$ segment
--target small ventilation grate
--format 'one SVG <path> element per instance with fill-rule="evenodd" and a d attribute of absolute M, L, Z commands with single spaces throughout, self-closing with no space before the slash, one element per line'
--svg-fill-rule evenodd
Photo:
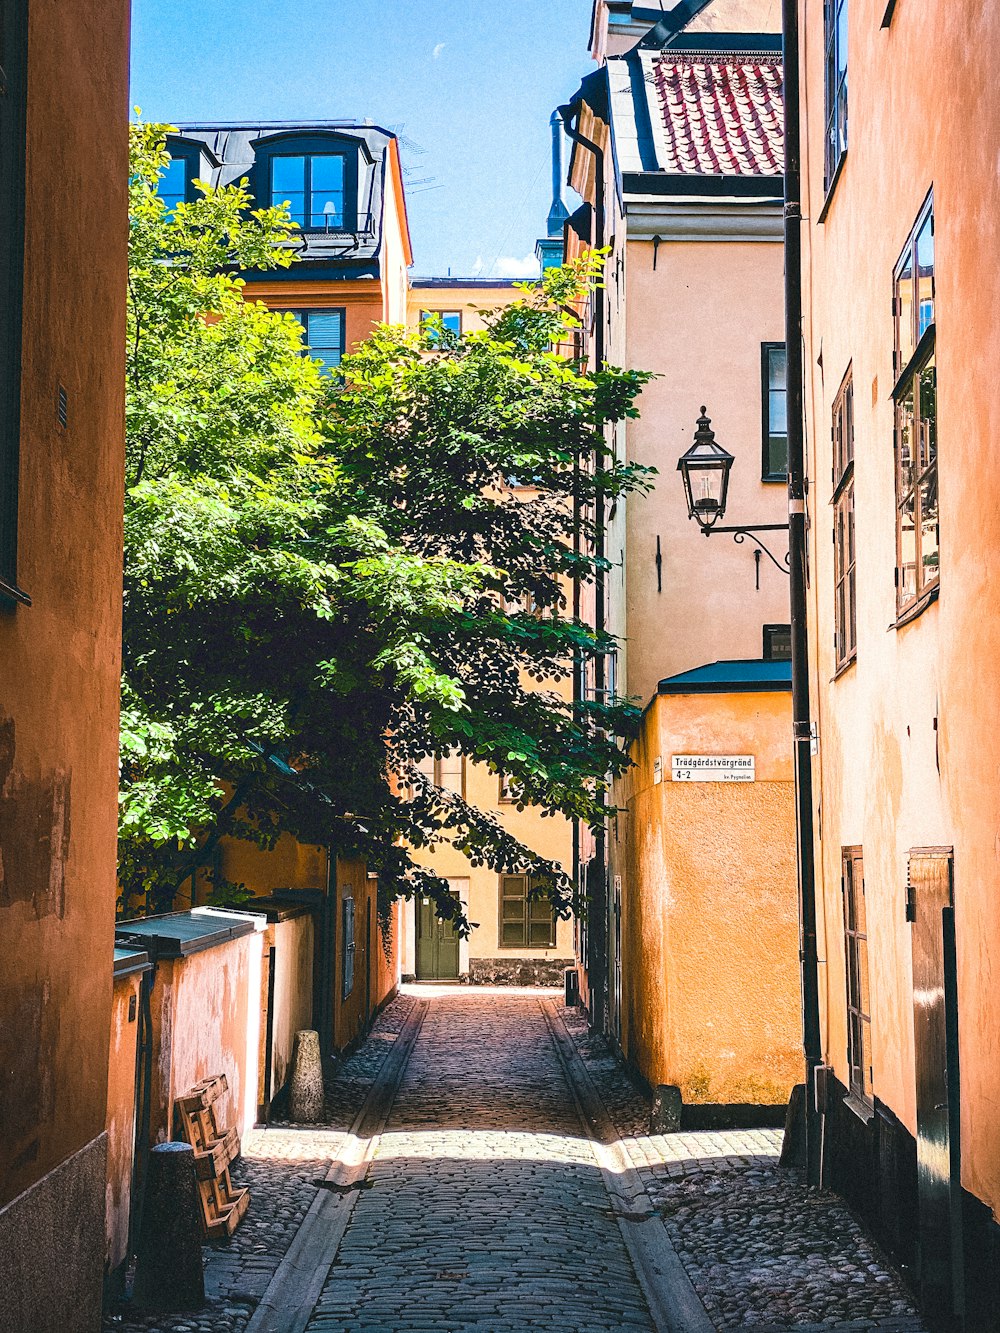
<path fill-rule="evenodd" d="M 68 428 L 68 395 L 64 386 L 59 385 L 57 392 L 57 417 L 60 427 L 64 429 Z"/>

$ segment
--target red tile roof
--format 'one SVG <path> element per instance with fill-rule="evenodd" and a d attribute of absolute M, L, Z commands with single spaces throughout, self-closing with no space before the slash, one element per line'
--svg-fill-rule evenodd
<path fill-rule="evenodd" d="M 661 165 L 668 173 L 777 176 L 784 170 L 782 74 L 781 61 L 756 58 L 696 55 L 663 54 L 655 61 L 655 78 L 662 116 Z"/>

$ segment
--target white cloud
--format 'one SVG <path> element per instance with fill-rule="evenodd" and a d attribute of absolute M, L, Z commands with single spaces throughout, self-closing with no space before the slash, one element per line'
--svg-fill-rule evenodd
<path fill-rule="evenodd" d="M 480 274 L 484 267 L 484 261 L 481 255 L 478 255 L 472 267 L 472 275 L 476 276 Z"/>
<path fill-rule="evenodd" d="M 441 42 L 435 45 L 432 52 L 432 59 L 437 60 L 445 48 L 446 44 L 447 43 Z"/>
<path fill-rule="evenodd" d="M 498 258 L 493 266 L 495 276 L 505 278 L 519 278 L 524 279 L 537 277 L 539 269 L 538 260 L 534 254 L 529 254 L 523 258 L 511 257 L 504 257 Z"/>

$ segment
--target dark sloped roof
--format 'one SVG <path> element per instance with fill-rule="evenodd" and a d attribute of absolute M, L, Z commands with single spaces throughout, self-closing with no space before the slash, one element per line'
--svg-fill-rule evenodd
<path fill-rule="evenodd" d="M 791 691 L 791 663 L 787 661 L 750 660 L 725 660 L 707 664 L 662 680 L 658 684 L 658 694 L 773 692 Z"/>
<path fill-rule="evenodd" d="M 780 60 L 734 55 L 699 54 L 681 55 L 667 51 L 658 55 L 652 65 L 660 112 L 658 155 L 661 169 L 678 174 L 741 176 L 778 176 L 784 168 L 782 85 L 782 69 Z"/>

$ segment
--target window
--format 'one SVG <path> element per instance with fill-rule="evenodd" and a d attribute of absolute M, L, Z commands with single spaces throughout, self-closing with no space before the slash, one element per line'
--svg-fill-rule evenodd
<path fill-rule="evenodd" d="M 764 343 L 762 347 L 762 438 L 763 444 L 762 479 L 766 481 L 787 481 L 788 454 L 786 391 L 786 353 L 784 343 Z"/>
<path fill-rule="evenodd" d="M 355 903 L 353 897 L 344 897 L 342 904 L 342 948 L 343 968 L 342 998 L 346 1000 L 353 991 L 356 947 L 355 928 Z"/>
<path fill-rule="evenodd" d="M 825 91 L 826 126 L 825 165 L 826 187 L 830 187 L 848 147 L 848 94 L 847 71 L 848 19 L 848 0 L 825 0 L 824 9 L 826 65 Z"/>
<path fill-rule="evenodd" d="M 516 802 L 517 798 L 511 787 L 511 780 L 509 775 L 502 772 L 499 776 L 499 802 L 503 804 L 507 804 Z"/>
<path fill-rule="evenodd" d="M 302 154 L 298 155 L 273 155 L 270 159 L 270 200 L 273 207 L 288 203 L 291 219 L 305 230 L 349 231 L 345 216 L 345 157 L 341 154 Z"/>
<path fill-rule="evenodd" d="M 441 757 L 428 756 L 419 761 L 416 768 L 433 785 L 443 790 L 453 792 L 465 797 L 465 757 L 455 751 Z"/>
<path fill-rule="evenodd" d="M 322 310 L 298 310 L 293 312 L 305 330 L 308 352 L 315 359 L 321 361 L 326 371 L 331 371 L 340 365 L 345 349 L 345 309 L 326 309 Z"/>
<path fill-rule="evenodd" d="M 544 897 L 532 897 L 533 882 L 526 875 L 505 875 L 500 877 L 500 948 L 526 947 L 531 948 L 549 948 L 555 945 L 555 915 L 551 901 Z"/>
<path fill-rule="evenodd" d="M 187 159 L 183 157 L 172 157 L 160 176 L 157 192 L 168 212 L 172 213 L 179 203 L 187 202 L 190 166 Z"/>
<path fill-rule="evenodd" d="M 848 1030 L 849 1091 L 868 1105 L 872 1104 L 871 1015 L 865 891 L 862 850 L 859 846 L 842 849 L 842 885 L 844 908 Z"/>
<path fill-rule="evenodd" d="M 939 575 L 939 527 L 937 445 L 935 317 L 935 271 L 933 203 L 928 198 L 894 271 L 895 370 L 898 378 L 894 388 L 897 527 L 897 614 L 922 609 L 936 594 Z"/>
<path fill-rule="evenodd" d="M 855 660 L 857 648 L 856 623 L 856 552 L 854 494 L 854 435 L 852 370 L 849 370 L 833 406 L 833 440 L 835 607 L 835 657 L 838 670 Z"/>
<path fill-rule="evenodd" d="M 764 625 L 763 630 L 763 661 L 791 661 L 791 627 L 787 624 L 780 625 Z"/>
<path fill-rule="evenodd" d="M 460 336 L 462 331 L 462 316 L 460 311 L 434 310 L 421 310 L 420 315 L 420 323 L 422 331 L 429 320 L 440 320 L 444 330 L 456 336 Z M 426 331 L 432 340 L 436 331 L 431 329 Z"/>
<path fill-rule="evenodd" d="M 27 0 L 0 0 L 0 69 L 3 73 L 4 95 L 0 95 L 0 293 L 0 403 L 4 404 L 0 413 L 0 600 L 29 601 L 17 585 L 17 534 L 19 469 L 23 267 L 24 243 L 23 204 L 25 193 L 25 130 L 27 70 Z"/>

